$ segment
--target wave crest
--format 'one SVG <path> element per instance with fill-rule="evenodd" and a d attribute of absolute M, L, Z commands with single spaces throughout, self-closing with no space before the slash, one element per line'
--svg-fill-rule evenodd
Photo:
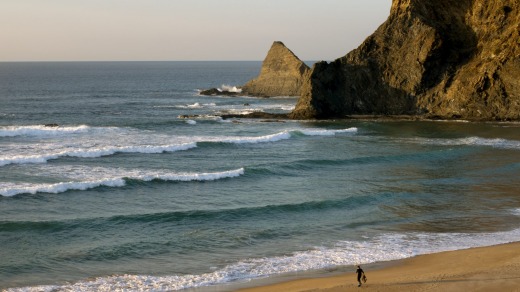
<path fill-rule="evenodd" d="M 180 137 L 175 138 L 187 143 L 180 144 L 180 143 L 161 145 L 141 145 L 119 146 L 100 146 L 88 148 L 76 148 L 63 150 L 54 152 L 48 151 L 47 153 L 37 154 L 13 155 L 6 155 L 0 156 L 0 167 L 11 164 L 32 164 L 45 163 L 49 161 L 63 157 L 95 158 L 113 155 L 117 153 L 132 153 L 155 154 L 166 152 L 173 152 L 187 150 L 197 147 L 197 143 L 216 143 L 249 144 L 275 142 L 290 139 L 294 136 L 332 136 L 342 133 L 356 133 L 358 128 L 350 128 L 346 129 L 335 130 L 317 129 L 308 129 L 288 130 L 272 134 L 260 136 L 230 136 L 190 137 L 187 139 Z M 188 120 L 187 123 L 194 125 L 197 121 Z M 163 139 L 172 139 L 172 137 L 166 137 Z M 141 138 L 142 144 L 146 138 Z M 160 141 L 156 138 L 148 140 L 155 140 Z"/>
<path fill-rule="evenodd" d="M 420 143 L 432 145 L 451 146 L 484 146 L 502 149 L 520 149 L 520 141 L 504 139 L 500 138 L 492 138 L 470 137 L 465 138 L 451 139 L 434 139 L 418 138 L 412 139 Z"/>
<path fill-rule="evenodd" d="M 354 127 L 351 128 L 335 130 L 317 129 L 311 129 L 299 130 L 302 134 L 310 136 L 333 136 L 337 134 L 346 133 L 356 133 L 358 132 L 358 128 Z"/>
<path fill-rule="evenodd" d="M 0 137 L 32 136 L 42 137 L 51 136 L 55 136 L 72 134 L 81 133 L 85 133 L 92 129 L 91 127 L 85 125 L 64 127 L 60 126 L 56 126 L 34 125 L 27 126 L 12 126 L 0 127 Z"/>
<path fill-rule="evenodd" d="M 118 153 L 135 153 L 154 154 L 166 152 L 171 152 L 187 150 L 196 147 L 196 143 L 186 143 L 184 144 L 163 145 L 155 146 L 151 145 L 133 146 L 123 146 L 103 147 L 91 149 L 66 150 L 64 151 L 54 153 L 37 155 L 24 155 L 5 157 L 0 157 L 0 166 L 4 166 L 10 164 L 45 163 L 50 160 L 57 159 L 61 157 L 67 157 L 94 158 L 112 155 Z"/>
<path fill-rule="evenodd" d="M 407 258 L 422 254 L 500 244 L 514 241 L 520 234 L 520 228 L 512 231 L 482 234 L 457 233 L 451 234 L 417 233 L 401 234 L 389 233 L 363 241 L 341 241 L 330 247 L 316 247 L 308 250 L 281 256 L 243 259 L 213 272 L 194 275 L 153 276 L 149 275 L 119 275 L 100 277 L 62 286 L 39 286 L 10 289 L 6 291 L 55 291 L 59 290 L 76 291 L 106 291 L 117 290 L 123 288 L 138 291 L 151 290 L 170 291 L 209 286 L 254 279 L 276 275 L 334 267 L 387 261 Z"/>
<path fill-rule="evenodd" d="M 103 186 L 110 187 L 123 187 L 129 179 L 147 182 L 154 180 L 173 181 L 185 182 L 192 181 L 212 181 L 227 178 L 237 177 L 244 174 L 244 168 L 220 172 L 196 173 L 173 173 L 153 171 L 132 170 L 118 176 L 99 179 L 95 180 L 62 182 L 51 184 L 30 184 L 26 183 L 22 184 L 8 183 L 0 186 L 0 195 L 5 196 L 12 196 L 20 194 L 53 193 L 60 193 L 72 190 L 85 190 Z"/>

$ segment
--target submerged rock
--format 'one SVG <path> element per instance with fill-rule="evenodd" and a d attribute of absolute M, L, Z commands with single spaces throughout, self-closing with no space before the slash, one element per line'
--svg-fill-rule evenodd
<path fill-rule="evenodd" d="M 262 112 L 251 112 L 253 113 L 243 114 L 227 114 L 221 115 L 221 118 L 225 120 L 227 119 L 238 118 L 259 119 L 288 119 L 288 115 L 286 114 L 278 114 Z"/>
<path fill-rule="evenodd" d="M 393 0 L 390 16 L 386 22 L 357 49 L 331 63 L 321 62 L 315 64 L 303 84 L 301 97 L 290 117 L 296 119 L 332 118 L 358 114 L 395 115 L 419 115 L 427 117 L 491 120 L 520 120 L 520 2 L 516 0 L 489 1 L 485 0 Z"/>
<path fill-rule="evenodd" d="M 223 90 L 216 88 L 212 88 L 212 89 L 203 90 L 199 93 L 202 95 L 213 96 L 221 95 L 228 96 L 234 96 L 241 95 L 241 92 L 233 91 L 229 91 Z"/>

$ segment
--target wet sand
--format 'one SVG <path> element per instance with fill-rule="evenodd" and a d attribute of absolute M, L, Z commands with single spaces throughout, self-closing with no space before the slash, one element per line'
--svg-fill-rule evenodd
<path fill-rule="evenodd" d="M 352 273 L 323 278 L 307 278 L 276 284 L 250 288 L 239 290 L 243 292 L 250 292 L 271 291 L 275 292 L 302 291 L 325 291 L 329 292 L 354 291 L 460 291 L 468 292 L 473 291 L 520 291 L 520 242 L 507 244 L 432 254 L 419 256 L 390 263 L 388 266 L 372 270 L 368 266 L 364 268 L 368 281 L 362 287 L 358 287 L 354 268 Z"/>

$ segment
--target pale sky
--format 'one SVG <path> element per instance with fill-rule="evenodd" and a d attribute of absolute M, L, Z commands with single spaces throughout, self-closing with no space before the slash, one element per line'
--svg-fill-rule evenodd
<path fill-rule="evenodd" d="M 381 24 L 389 15 L 392 0 L 90 0 L 0 0 L 0 61 L 129 61 L 224 60 L 263 60 L 273 41 L 283 41 L 301 60 L 334 60 L 355 48 Z"/>

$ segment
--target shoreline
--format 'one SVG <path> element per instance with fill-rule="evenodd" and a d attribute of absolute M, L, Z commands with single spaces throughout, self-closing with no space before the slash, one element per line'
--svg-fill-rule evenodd
<path fill-rule="evenodd" d="M 247 283 L 238 283 L 230 285 L 197 290 L 198 291 L 229 291 L 254 292 L 271 291 L 276 292 L 289 291 L 325 291 L 329 292 L 350 291 L 358 291 L 362 289 L 366 291 L 444 291 L 520 291 L 520 242 L 513 242 L 504 244 L 427 254 L 399 260 L 362 265 L 369 281 L 360 288 L 358 288 L 353 266 L 351 271 L 346 267 L 331 271 L 315 271 L 308 274 L 293 275 L 253 280 Z"/>
<path fill-rule="evenodd" d="M 450 122 L 473 123 L 496 123 L 515 124 L 519 124 L 520 120 L 506 120 L 482 119 L 452 118 L 422 115 L 363 115 L 359 114 L 353 115 L 349 115 L 337 117 L 310 119 L 295 119 L 290 117 L 290 113 L 283 113 L 253 112 L 246 114 L 225 114 L 219 115 L 223 120 L 232 119 L 261 119 L 270 120 L 293 121 L 336 121 L 340 120 L 349 121 L 414 121 L 437 122 Z M 181 115 L 180 118 L 191 118 L 190 115 Z"/>

